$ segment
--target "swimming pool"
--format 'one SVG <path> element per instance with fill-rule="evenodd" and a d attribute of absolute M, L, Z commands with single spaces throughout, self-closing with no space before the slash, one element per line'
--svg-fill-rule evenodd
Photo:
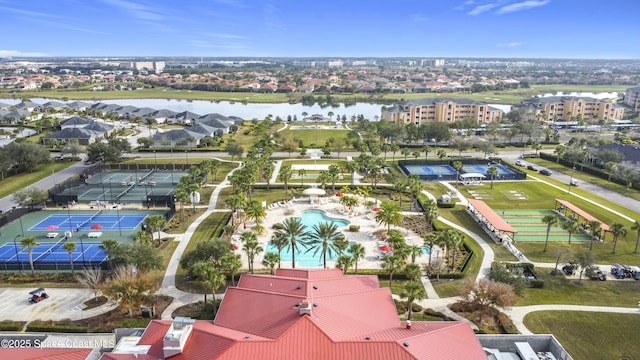
<path fill-rule="evenodd" d="M 301 218 L 302 222 L 306 227 L 306 231 L 311 232 L 313 231 L 313 226 L 325 222 L 337 224 L 339 230 L 342 228 L 349 226 L 350 222 L 348 220 L 329 217 L 324 211 L 315 209 L 302 211 Z M 314 250 L 306 253 L 306 248 L 299 244 L 299 251 L 296 251 L 296 267 L 315 268 L 322 267 L 323 263 L 320 252 L 314 258 L 313 254 Z M 284 248 L 281 253 L 281 261 L 286 262 L 291 262 L 291 249 Z M 266 253 L 270 252 L 277 253 L 277 248 L 270 242 L 269 242 L 265 252 Z M 335 255 L 331 257 L 327 256 L 327 262 L 335 262 L 337 259 L 337 254 L 332 254 Z"/>
<path fill-rule="evenodd" d="M 430 247 L 428 246 L 422 246 L 422 250 L 423 254 L 427 255 L 431 253 Z"/>

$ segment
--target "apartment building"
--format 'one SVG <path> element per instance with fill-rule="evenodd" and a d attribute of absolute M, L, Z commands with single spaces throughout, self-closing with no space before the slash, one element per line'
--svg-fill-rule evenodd
<path fill-rule="evenodd" d="M 579 115 L 587 122 L 599 120 L 619 120 L 623 118 L 625 109 L 621 106 L 605 100 L 585 97 L 563 96 L 552 96 L 550 97 L 536 97 L 522 101 L 522 105 L 527 108 L 534 110 L 541 121 L 550 122 L 558 120 L 570 120 L 574 119 Z"/>
<path fill-rule="evenodd" d="M 162 73 L 166 65 L 167 64 L 163 61 L 151 62 L 153 61 L 146 61 L 142 62 L 132 62 L 130 67 L 140 71 L 141 70 L 153 71 L 157 74 Z"/>
<path fill-rule="evenodd" d="M 403 125 L 411 123 L 418 125 L 425 123 L 436 122 L 441 122 L 452 123 L 467 118 L 471 118 L 477 121 L 478 124 L 484 124 L 496 121 L 500 121 L 503 115 L 503 111 L 494 107 L 489 106 L 485 103 L 467 99 L 431 99 L 419 99 L 399 102 L 388 108 L 382 111 L 381 118 Z"/>
<path fill-rule="evenodd" d="M 624 98 L 624 104 L 630 106 L 633 110 L 635 112 L 640 111 L 640 87 L 633 87 L 626 89 L 626 90 Z"/>

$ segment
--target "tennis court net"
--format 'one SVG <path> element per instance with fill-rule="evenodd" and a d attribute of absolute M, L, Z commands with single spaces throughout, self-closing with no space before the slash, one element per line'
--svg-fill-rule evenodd
<path fill-rule="evenodd" d="M 79 225 L 78 228 L 79 229 L 83 228 L 84 226 L 93 220 L 99 215 L 103 212 L 103 210 L 99 210 L 99 211 L 92 215 L 90 218 Z"/>

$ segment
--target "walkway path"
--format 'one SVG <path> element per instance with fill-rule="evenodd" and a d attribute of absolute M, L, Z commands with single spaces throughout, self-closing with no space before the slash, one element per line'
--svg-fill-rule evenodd
<path fill-rule="evenodd" d="M 200 224 L 212 213 L 216 210 L 216 205 L 218 197 L 222 189 L 230 186 L 229 177 L 237 170 L 242 167 L 242 162 L 234 161 L 240 165 L 228 173 L 224 180 L 215 188 L 210 198 L 208 209 L 192 223 L 184 233 L 175 240 L 181 241 L 173 254 L 169 262 L 161 287 L 157 293 L 163 295 L 170 296 L 174 298 L 173 302 L 162 312 L 161 319 L 172 319 L 171 314 L 178 308 L 186 304 L 196 302 L 202 299 L 202 295 L 185 292 L 176 288 L 176 276 L 181 258 L 191 238 Z"/>

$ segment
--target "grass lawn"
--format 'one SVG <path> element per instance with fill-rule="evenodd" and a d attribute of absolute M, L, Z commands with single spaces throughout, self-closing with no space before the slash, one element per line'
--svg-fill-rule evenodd
<path fill-rule="evenodd" d="M 301 140 L 305 146 L 305 147 L 310 148 L 322 147 L 328 139 L 332 138 L 337 142 L 343 142 L 342 138 L 345 138 L 349 130 L 334 130 L 318 129 L 308 125 L 306 129 L 294 130 L 287 129 L 280 132 L 281 136 L 281 142 L 284 142 L 284 139 L 289 139 L 291 138 L 297 141 Z"/>
<path fill-rule="evenodd" d="M 185 254 L 195 249 L 198 242 L 212 238 L 213 232 L 218 225 L 225 218 L 226 214 L 222 212 L 214 212 L 205 219 L 202 222 L 197 228 L 190 240 L 183 254 Z M 176 287 L 182 290 L 192 292 L 202 292 L 203 290 L 199 282 L 191 281 L 185 281 L 184 279 L 186 275 L 186 270 L 179 266 L 176 275 Z"/>
<path fill-rule="evenodd" d="M 637 335 L 640 331 L 640 320 L 637 315 L 608 313 L 561 311 L 541 311 L 528 314 L 524 320 L 526 326 L 535 333 L 552 333 L 575 360 L 605 360 L 626 358 L 630 360 L 640 360 L 640 343 L 637 339 Z"/>
<path fill-rule="evenodd" d="M 640 293 L 640 282 L 630 280 L 626 281 L 599 281 L 585 280 L 583 275 L 582 285 L 577 285 L 577 280 L 569 279 L 563 276 L 552 276 L 549 274 L 552 268 L 536 268 L 536 273 L 540 279 L 545 280 L 545 287 L 541 289 L 535 289 L 529 288 L 525 289 L 524 295 L 515 305 L 520 306 L 540 304 L 567 304 L 622 307 L 637 307 L 638 297 Z"/>
<path fill-rule="evenodd" d="M 265 187 L 265 189 L 259 188 L 254 190 L 252 194 L 252 200 L 264 201 L 268 204 L 284 200 L 286 198 L 291 198 L 295 195 L 292 195 L 292 188 L 290 184 L 289 190 L 286 194 L 281 184 L 276 186 L 272 186 L 268 192 Z M 223 189 L 222 189 L 219 195 L 217 205 L 216 203 L 216 208 L 223 208 L 225 200 L 231 196 L 233 191 L 232 187 L 228 187 Z M 299 195 L 302 193 L 302 190 L 298 191 L 295 192 Z"/>
<path fill-rule="evenodd" d="M 575 178 L 583 182 L 589 183 L 623 195 L 636 200 L 640 201 L 640 191 L 625 188 L 625 186 L 612 182 L 607 181 L 607 179 L 603 179 L 580 171 L 580 166 L 576 167 L 576 171 L 573 171 L 572 169 L 561 164 L 539 158 L 532 158 L 526 160 L 549 169 L 555 172 L 571 175 Z M 568 188 L 568 184 L 551 179 L 544 179 L 555 184 Z M 573 187 L 571 191 L 580 194 L 587 194 L 579 187 Z"/>
<path fill-rule="evenodd" d="M 56 173 L 75 164 L 76 162 L 62 161 L 45 164 L 40 165 L 35 171 L 31 172 L 12 175 L 0 181 L 0 198 L 7 196 L 14 193 L 19 190 L 26 188 L 39 181 L 47 177 L 52 175 L 52 170 Z"/>

